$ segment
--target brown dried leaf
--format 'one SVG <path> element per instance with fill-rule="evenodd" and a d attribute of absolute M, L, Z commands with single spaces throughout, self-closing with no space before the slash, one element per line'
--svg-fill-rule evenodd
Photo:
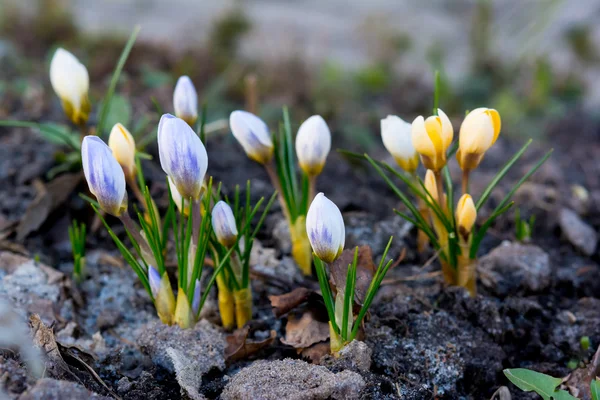
<path fill-rule="evenodd" d="M 281 295 L 272 295 L 268 297 L 271 303 L 275 317 L 278 318 L 304 303 L 307 302 L 311 295 L 315 294 L 313 290 L 303 287 L 298 287 L 291 292 Z"/>
<path fill-rule="evenodd" d="M 573 371 L 563 379 L 563 383 L 567 388 L 571 395 L 584 400 L 592 400 L 590 388 L 591 381 L 600 375 L 600 345 L 590 363 L 590 364 L 583 368 L 579 368 Z"/>
<path fill-rule="evenodd" d="M 304 313 L 300 319 L 297 319 L 290 317 L 286 325 L 286 335 L 285 339 L 281 339 L 281 342 L 295 348 L 306 348 L 316 343 L 324 341 L 329 339 L 329 326 L 327 322 L 320 321 L 316 319 L 312 311 L 309 311 Z"/>
<path fill-rule="evenodd" d="M 226 337 L 227 345 L 225 351 L 226 360 L 230 362 L 247 358 L 258 352 L 260 350 L 272 344 L 276 337 L 276 332 L 273 330 L 270 331 L 270 337 L 262 341 L 254 341 L 248 340 L 249 328 L 245 327 L 237 330 L 234 333 Z"/>
<path fill-rule="evenodd" d="M 314 364 L 318 364 L 323 356 L 331 352 L 329 341 L 325 342 L 320 342 L 302 350 L 300 354 L 303 358 L 308 359 Z"/>
<path fill-rule="evenodd" d="M 50 214 L 66 201 L 69 196 L 80 182 L 82 177 L 82 173 L 76 173 L 72 174 L 62 174 L 50 182 L 46 186 L 41 180 L 37 179 L 33 183 L 37 191 L 36 197 L 30 204 L 16 229 L 17 235 L 17 240 L 21 241 L 32 232 L 40 228 Z"/>
<path fill-rule="evenodd" d="M 359 246 L 358 255 L 357 274 L 355 292 L 355 302 L 360 305 L 363 304 L 366 294 L 377 268 L 373 261 L 372 251 L 369 245 Z M 354 249 L 348 249 L 343 251 L 342 255 L 330 266 L 331 279 L 331 283 L 336 291 L 344 291 L 345 289 L 348 269 L 348 265 L 352 264 L 354 255 Z"/>

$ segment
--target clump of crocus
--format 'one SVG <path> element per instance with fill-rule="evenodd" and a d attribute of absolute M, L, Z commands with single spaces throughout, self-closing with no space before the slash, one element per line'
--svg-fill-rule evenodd
<path fill-rule="evenodd" d="M 396 142 L 384 135 L 384 144 L 395 157 L 402 156 L 400 165 L 409 175 L 397 171 L 383 162 L 377 162 L 365 154 L 367 159 L 398 196 L 411 215 L 399 211 L 395 212 L 412 223 L 427 236 L 439 256 L 444 278 L 450 284 L 465 287 L 473 296 L 476 292 L 476 259 L 479 246 L 487 230 L 498 216 L 507 211 L 513 204 L 510 200 L 513 194 L 524 181 L 535 172 L 550 155 L 550 151 L 518 182 L 498 204 L 479 229 L 476 229 L 476 220 L 479 211 L 495 187 L 530 145 L 531 139 L 511 158 L 492 180 L 476 202 L 469 192 L 469 175 L 481 162 L 486 152 L 496 141 L 500 132 L 501 123 L 499 114 L 496 110 L 485 108 L 478 108 L 467 115 L 461 127 L 458 146 L 452 147 L 453 127 L 448 117 L 440 109 L 436 109 L 437 114 L 426 119 L 419 115 L 411 125 L 412 146 L 396 137 Z M 458 162 L 463 171 L 462 182 L 462 196 L 456 204 L 454 200 L 454 189 L 447 162 L 457 149 Z M 416 176 L 413 164 L 406 161 L 413 148 L 417 151 L 426 170 L 424 182 Z M 420 207 L 415 207 L 398 186 L 390 179 L 385 170 L 404 182 L 418 199 Z"/>
<path fill-rule="evenodd" d="M 385 275 L 392 264 L 392 260 L 385 262 L 392 239 L 391 237 L 366 293 L 363 302 L 357 315 L 352 314 L 355 301 L 355 294 L 358 260 L 358 246 L 355 250 L 353 261 L 348 267 L 345 286 L 338 286 L 334 297 L 328 278 L 328 265 L 333 263 L 341 256 L 345 242 L 345 228 L 343 219 L 339 208 L 322 193 L 319 193 L 311 203 L 306 220 L 306 230 L 313 251 L 315 266 L 322 294 L 329 318 L 330 336 L 330 346 L 333 353 L 339 352 L 343 347 L 354 339 L 358 333 L 363 319 L 374 298 Z"/>
<path fill-rule="evenodd" d="M 230 247 L 213 260 L 214 272 L 203 292 L 200 280 L 207 253 L 213 244 L 213 225 L 222 227 L 217 206 L 215 224 L 211 220 L 212 213 L 201 210 L 211 210 L 213 195 L 219 197 L 219 189 L 213 194 L 211 178 L 204 184 L 208 165 L 208 157 L 204 146 L 198 136 L 186 122 L 169 114 L 161 116 L 158 129 L 158 143 L 160 162 L 169 182 L 170 196 L 169 206 L 161 224 L 161 218 L 147 188 L 139 194 L 141 202 L 148 212 L 144 215 L 137 211 L 137 224 L 128 213 L 126 182 L 133 181 L 134 170 L 143 178 L 140 166 L 131 164 L 135 154 L 135 144 L 125 128 L 117 124 L 111 135 L 111 149 L 97 136 L 86 136 L 83 141 L 82 150 L 83 167 L 90 191 L 96 198 L 95 209 L 125 259 L 134 270 L 154 302 L 159 317 L 165 324 L 176 324 L 183 328 L 188 328 L 197 320 L 210 288 L 228 265 L 229 258 L 238 247 L 239 238 L 229 236 L 226 240 Z M 177 267 L 177 294 L 176 297 L 166 270 L 169 230 L 172 230 Z M 128 249 L 114 233 L 101 214 L 100 210 L 119 218 L 126 228 L 126 232 L 133 245 L 133 250 Z M 262 203 L 262 198 L 254 208 L 246 207 L 247 222 L 236 224 L 236 231 L 251 243 L 254 236 L 248 236 L 250 222 Z"/>
<path fill-rule="evenodd" d="M 58 48 L 54 54 L 50 66 L 50 79 L 53 89 L 61 100 L 63 109 L 68 118 L 76 125 L 81 126 L 85 125 L 89 117 L 91 107 L 88 96 L 89 84 L 89 76 L 86 67 L 70 52 L 62 48 Z"/>
<path fill-rule="evenodd" d="M 317 115 L 310 117 L 300 126 L 295 142 L 296 154 L 302 174 L 299 183 L 295 163 L 291 127 L 287 109 L 284 109 L 282 126 L 279 133 L 272 137 L 266 124 L 258 117 L 246 111 L 233 111 L 230 117 L 230 126 L 233 134 L 244 149 L 249 158 L 264 165 L 273 185 L 279 193 L 279 201 L 289 226 L 292 245 L 292 256 L 304 274 L 310 275 L 312 263 L 311 251 L 305 228 L 306 216 L 308 205 L 314 196 L 316 180 L 322 171 L 331 147 L 331 133 L 324 119 Z"/>
<path fill-rule="evenodd" d="M 250 201 L 250 181 L 247 182 L 245 202 L 240 200 L 240 187 L 236 186 L 231 206 L 225 199 L 220 201 L 212 208 L 212 224 L 214 235 L 211 247 L 214 260 L 220 260 L 226 252 L 233 250 L 222 272 L 217 276 L 218 296 L 218 303 L 223 327 L 231 330 L 234 326 L 241 328 L 252 319 L 252 292 L 250 284 L 250 259 L 254 238 L 264 221 L 265 213 L 261 217 L 253 231 L 245 231 L 238 240 L 244 222 L 253 220 L 250 214 L 252 207 Z M 269 209 L 275 199 L 274 194 L 264 209 Z"/>
<path fill-rule="evenodd" d="M 191 80 L 188 76 L 181 76 L 178 80 L 175 87 L 173 97 L 173 103 L 175 114 L 178 118 L 182 119 L 191 126 L 194 126 L 198 118 L 198 96 L 195 88 Z"/>

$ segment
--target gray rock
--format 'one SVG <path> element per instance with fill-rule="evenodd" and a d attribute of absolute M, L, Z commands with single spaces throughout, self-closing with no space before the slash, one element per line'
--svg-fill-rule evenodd
<path fill-rule="evenodd" d="M 18 400 L 79 400 L 83 399 L 100 400 L 110 400 L 110 397 L 102 396 L 96 393 L 90 391 L 80 384 L 63 380 L 57 380 L 49 378 L 44 378 L 37 381 L 37 383 L 33 387 L 21 394 L 18 398 Z"/>
<path fill-rule="evenodd" d="M 585 255 L 590 256 L 594 254 L 597 246 L 598 238 L 596 231 L 579 217 L 574 211 L 566 208 L 562 208 L 559 213 L 558 220 L 561 230 L 569 242 Z"/>
<path fill-rule="evenodd" d="M 224 400 L 252 399 L 273 400 L 287 399 L 292 400 L 317 399 L 357 399 L 365 385 L 364 379 L 357 373 L 350 371 L 345 371 L 335 374 L 324 367 L 310 364 L 299 360 L 285 359 L 274 361 L 256 361 L 236 374 L 227 385 L 221 395 Z"/>
<path fill-rule="evenodd" d="M 365 342 L 354 340 L 341 350 L 340 350 L 337 356 L 327 355 L 322 358 L 320 364 L 334 370 L 350 370 L 364 373 L 369 371 L 372 363 L 372 350 Z"/>
<path fill-rule="evenodd" d="M 369 245 L 373 251 L 374 259 L 381 256 L 391 236 L 394 236 L 393 248 L 400 249 L 403 247 L 402 242 L 403 238 L 409 233 L 413 225 L 396 215 L 380 220 L 375 215 L 364 212 L 351 212 L 343 214 L 346 230 L 346 249 L 359 245 Z"/>
<path fill-rule="evenodd" d="M 551 282 L 551 268 L 549 255 L 539 247 L 532 245 L 525 245 L 517 243 L 505 242 L 494 249 L 487 255 L 481 258 L 478 267 L 483 285 L 496 295 L 503 296 L 510 294 L 528 292 L 538 292 L 548 287 Z"/>
<path fill-rule="evenodd" d="M 176 367 L 186 365 L 192 366 L 200 377 L 212 368 L 225 369 L 224 353 L 225 341 L 223 334 L 209 322 L 201 319 L 192 329 L 182 329 L 177 326 L 164 325 L 159 321 L 154 321 L 140 328 L 137 342 L 143 352 L 147 353 L 155 364 L 173 373 L 180 373 Z M 178 361 L 174 362 L 174 356 Z"/>
<path fill-rule="evenodd" d="M 292 246 L 289 229 L 288 223 L 286 219 L 281 215 L 277 214 L 277 218 L 273 225 L 272 233 L 273 239 L 277 242 L 277 246 L 283 254 L 290 254 Z"/>

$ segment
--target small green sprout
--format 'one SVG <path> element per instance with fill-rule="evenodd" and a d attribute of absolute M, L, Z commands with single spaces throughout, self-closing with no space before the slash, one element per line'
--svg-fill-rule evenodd
<path fill-rule="evenodd" d="M 73 256 L 73 276 L 76 282 L 81 282 L 85 277 L 85 269 L 86 265 L 85 256 L 86 231 L 86 227 L 85 223 L 80 223 L 76 220 L 74 220 L 68 230 L 69 237 L 71 244 Z"/>
<path fill-rule="evenodd" d="M 520 214 L 520 210 L 517 208 L 515 211 L 515 236 L 518 241 L 523 242 L 530 242 L 531 238 L 533 226 L 535 222 L 535 216 L 533 215 L 527 220 L 522 219 Z"/>
<path fill-rule="evenodd" d="M 563 382 L 563 378 L 555 378 L 551 376 L 524 368 L 517 368 L 515 369 L 506 369 L 503 371 L 506 377 L 516 386 L 520 389 L 526 392 L 534 392 L 541 396 L 543 400 L 577 400 L 577 397 L 572 396 L 567 390 L 559 389 L 559 385 Z M 592 400 L 600 400 L 600 381 L 597 377 L 591 379 L 590 386 L 590 391 L 592 396 Z"/>

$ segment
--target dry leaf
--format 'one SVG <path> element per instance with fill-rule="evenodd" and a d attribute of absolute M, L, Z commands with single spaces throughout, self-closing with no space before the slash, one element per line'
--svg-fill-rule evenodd
<path fill-rule="evenodd" d="M 17 233 L 17 240 L 21 241 L 32 232 L 40 228 L 51 213 L 64 203 L 82 179 L 82 172 L 71 174 L 62 174 L 47 184 L 45 185 L 41 180 L 37 179 L 33 182 L 37 192 L 35 199 L 30 204 L 16 229 Z"/>
<path fill-rule="evenodd" d="M 308 359 L 314 364 L 318 364 L 323 356 L 332 352 L 330 346 L 329 341 L 326 342 L 320 342 L 302 350 L 300 354 L 303 358 Z"/>
<path fill-rule="evenodd" d="M 275 317 L 278 318 L 306 302 L 313 296 L 321 297 L 312 290 L 304 287 L 299 287 L 288 293 L 281 295 L 271 295 L 269 298 Z"/>
<path fill-rule="evenodd" d="M 316 343 L 324 341 L 329 339 L 329 326 L 328 322 L 319 321 L 314 316 L 312 310 L 304 313 L 300 319 L 297 319 L 290 317 L 286 325 L 286 335 L 285 339 L 281 339 L 281 342 L 292 347 L 304 349 Z"/>
<path fill-rule="evenodd" d="M 590 363 L 590 364 L 583 368 L 579 368 L 573 371 L 563 379 L 563 382 L 570 394 L 580 399 L 587 400 L 592 400 L 590 388 L 591 381 L 600 375 L 600 345 Z"/>
<path fill-rule="evenodd" d="M 225 351 L 225 357 L 227 361 L 231 362 L 247 358 L 258 352 L 260 350 L 272 344 L 276 337 L 276 332 L 273 330 L 270 331 L 270 337 L 262 341 L 254 341 L 248 340 L 249 328 L 245 327 L 237 330 L 234 333 L 226 337 L 227 345 Z"/>
<path fill-rule="evenodd" d="M 355 291 L 355 300 L 359 305 L 363 304 L 366 294 L 377 268 L 373 261 L 372 251 L 369 245 L 364 245 L 359 247 Z M 342 255 L 330 266 L 331 282 L 336 291 L 345 290 L 348 269 L 348 265 L 352 264 L 354 256 L 354 249 L 348 249 L 343 251 Z"/>

